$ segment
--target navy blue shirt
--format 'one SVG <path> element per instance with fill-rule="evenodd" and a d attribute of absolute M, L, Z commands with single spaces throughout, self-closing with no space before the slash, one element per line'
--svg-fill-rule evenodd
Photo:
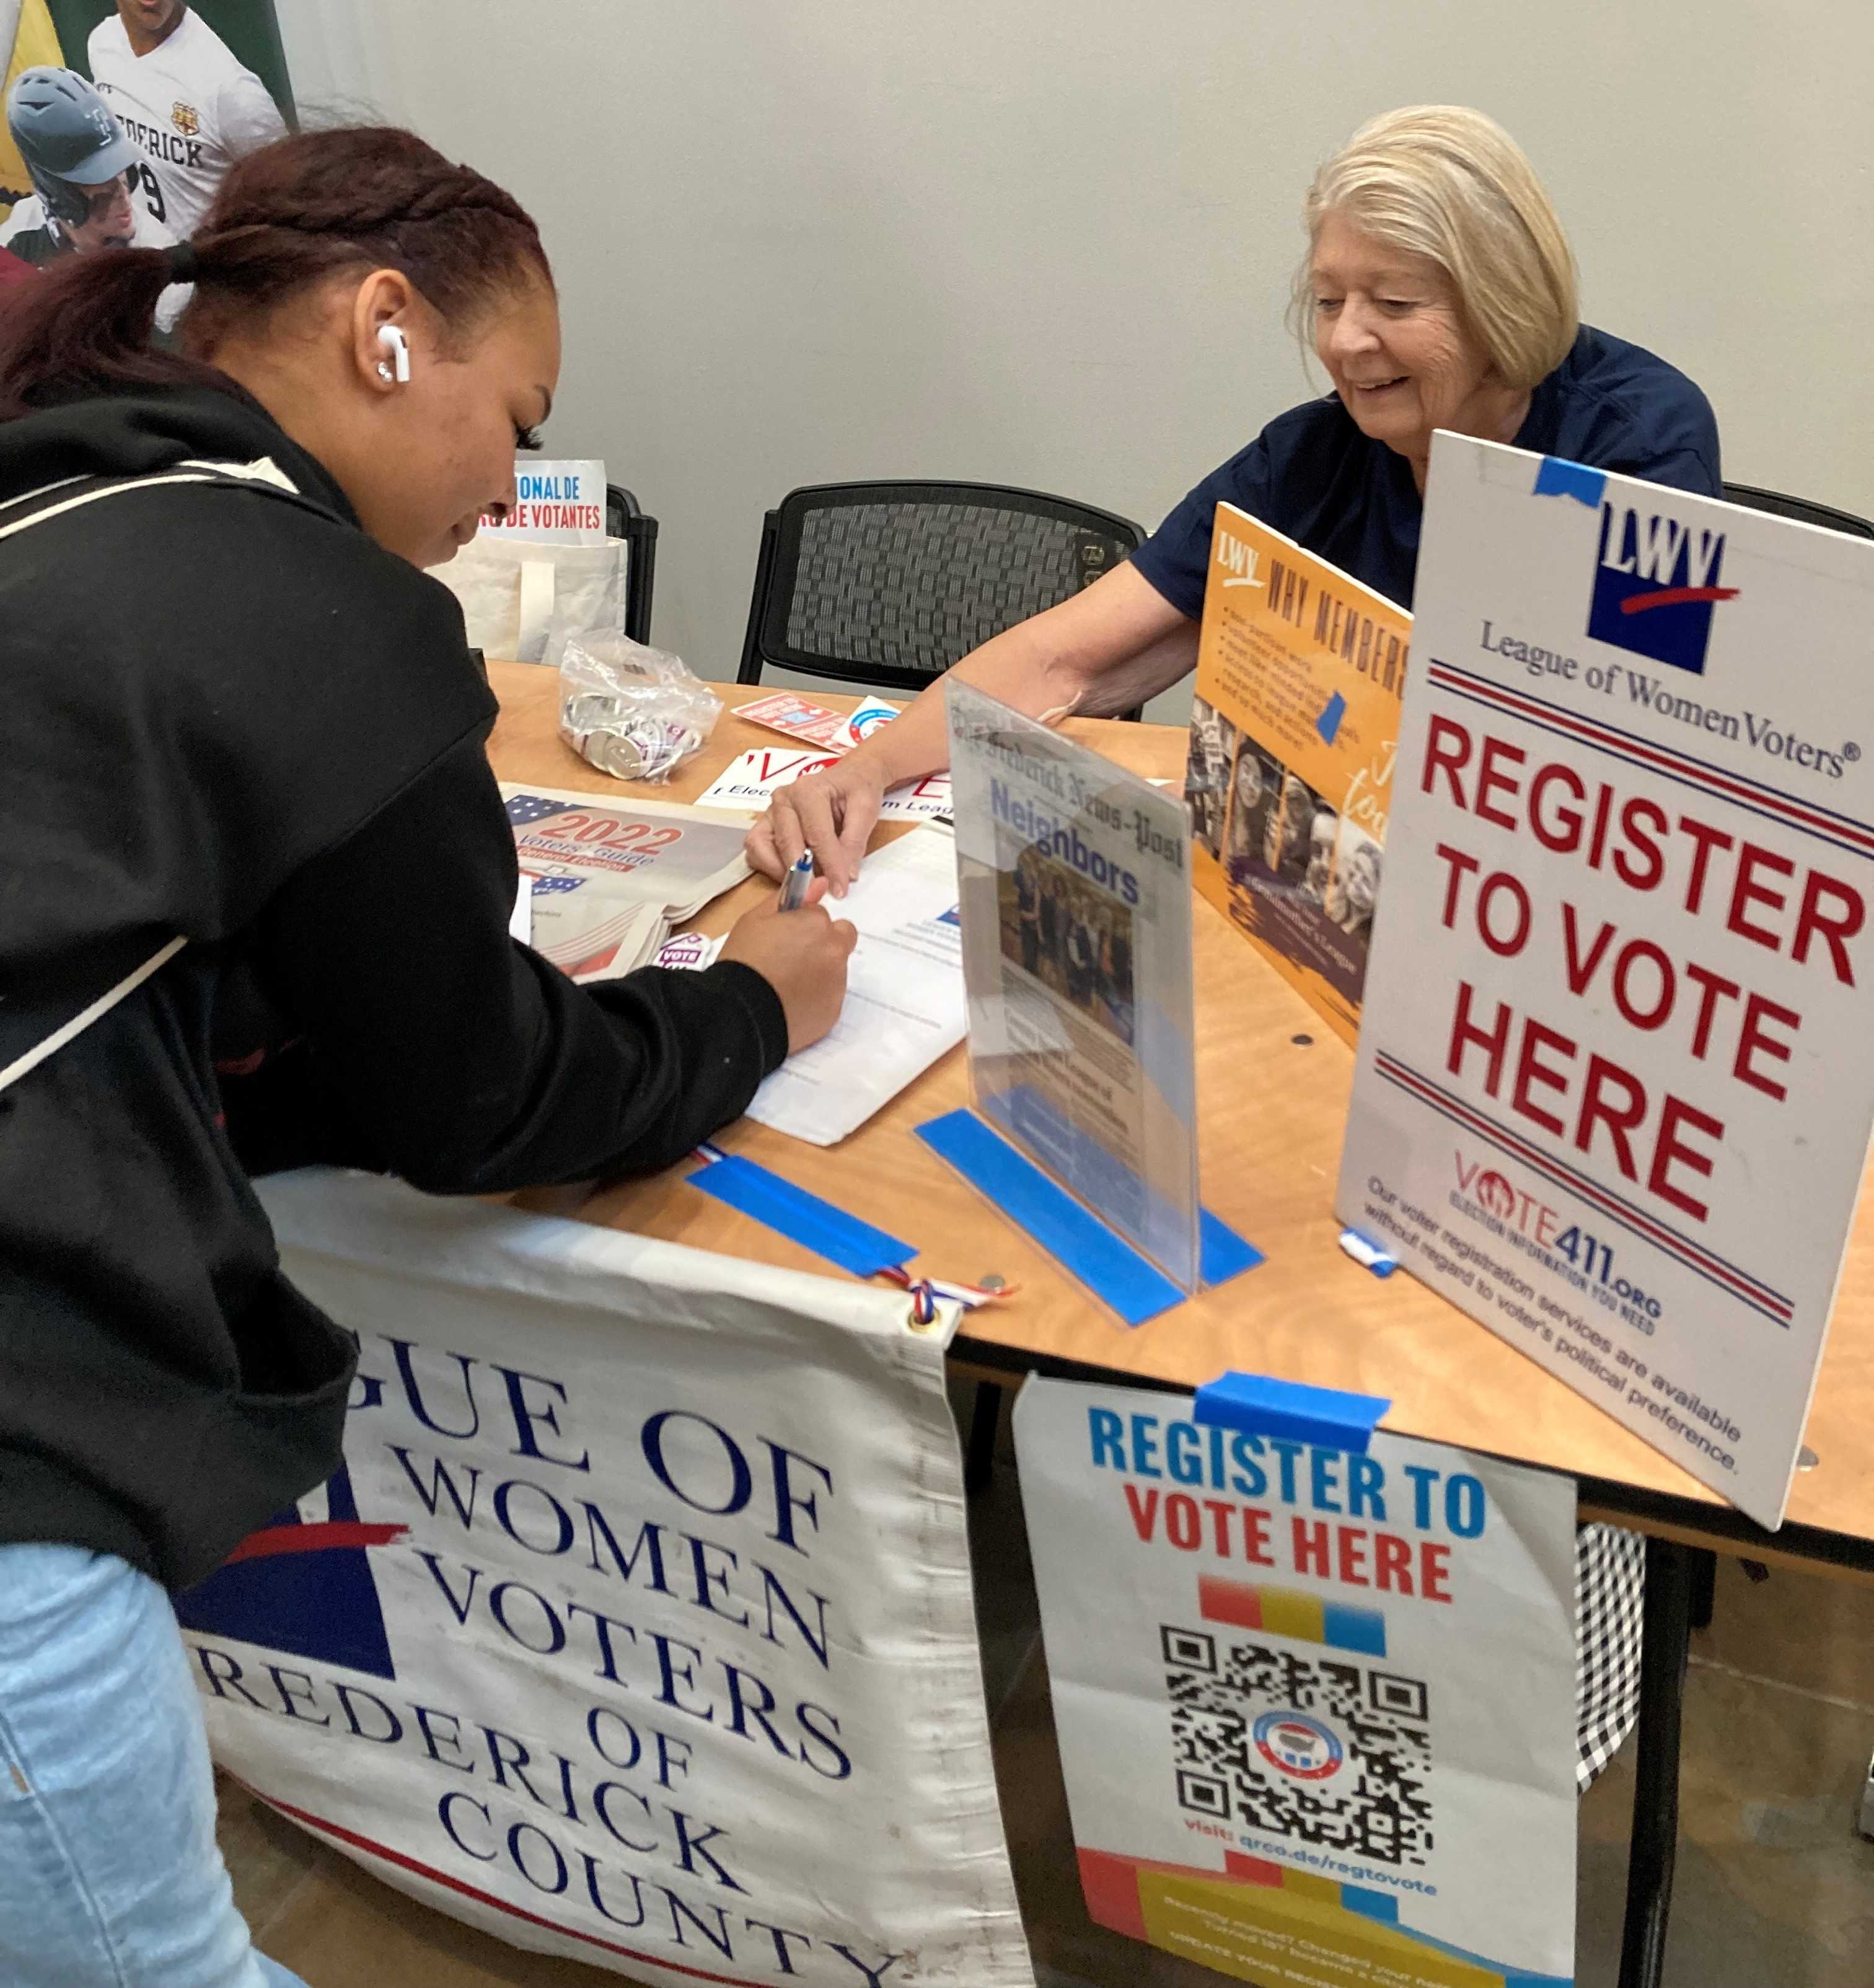
<path fill-rule="evenodd" d="M 1181 613 L 1195 620 L 1202 613 L 1216 502 L 1228 501 L 1405 607 L 1411 607 L 1423 505 L 1407 458 L 1362 433 L 1335 394 L 1291 409 L 1190 492 L 1132 557 L 1138 570 Z M 1584 324 L 1563 363 L 1532 389 L 1529 412 L 1514 440 L 1516 447 L 1707 495 L 1721 496 L 1717 422 L 1706 397 L 1688 377 L 1649 351 Z"/>

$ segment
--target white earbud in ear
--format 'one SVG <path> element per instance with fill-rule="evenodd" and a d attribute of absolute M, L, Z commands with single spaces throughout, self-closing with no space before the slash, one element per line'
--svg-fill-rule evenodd
<path fill-rule="evenodd" d="M 401 329 L 394 325 L 384 325 L 377 333 L 377 342 L 391 355 L 388 363 L 381 362 L 378 370 L 381 377 L 401 384 L 408 383 L 411 376 L 411 361 L 407 341 Z"/>

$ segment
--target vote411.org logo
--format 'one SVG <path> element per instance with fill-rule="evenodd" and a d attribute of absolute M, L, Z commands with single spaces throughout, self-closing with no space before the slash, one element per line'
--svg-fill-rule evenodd
<path fill-rule="evenodd" d="M 1738 590 L 1720 584 L 1726 537 L 1721 530 L 1689 525 L 1669 515 L 1652 512 L 1610 499 L 1601 505 L 1600 538 L 1588 633 L 1592 638 L 1689 673 L 1703 675 L 1714 604 L 1734 598 Z"/>

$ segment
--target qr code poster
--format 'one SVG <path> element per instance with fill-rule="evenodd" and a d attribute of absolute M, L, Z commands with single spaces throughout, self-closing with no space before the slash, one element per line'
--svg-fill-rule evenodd
<path fill-rule="evenodd" d="M 1095 1920 L 1236 1978 L 1274 1988 L 1560 1988 L 1573 1977 L 1575 1887 L 1574 1487 L 1570 1480 L 1382 1432 L 1361 1455 L 1193 1422 L 1189 1396 L 1033 1380 L 1021 1392 L 1015 1423 L 1023 1494 L 1083 1888 Z"/>

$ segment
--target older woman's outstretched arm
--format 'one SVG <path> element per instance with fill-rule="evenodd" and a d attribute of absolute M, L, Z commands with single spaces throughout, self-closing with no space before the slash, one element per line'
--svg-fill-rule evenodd
<path fill-rule="evenodd" d="M 1118 566 L 1085 590 L 991 638 L 947 674 L 976 685 L 1026 713 L 1052 723 L 1068 715 L 1109 715 L 1130 708 L 1179 680 L 1196 663 L 1199 625 L 1176 609 L 1131 564 Z M 854 878 L 887 788 L 942 769 L 949 762 L 943 689 L 947 678 L 939 678 L 902 714 L 834 766 L 779 791 L 749 837 L 749 857 L 756 867 L 777 877 L 807 848 L 837 895 Z"/>

